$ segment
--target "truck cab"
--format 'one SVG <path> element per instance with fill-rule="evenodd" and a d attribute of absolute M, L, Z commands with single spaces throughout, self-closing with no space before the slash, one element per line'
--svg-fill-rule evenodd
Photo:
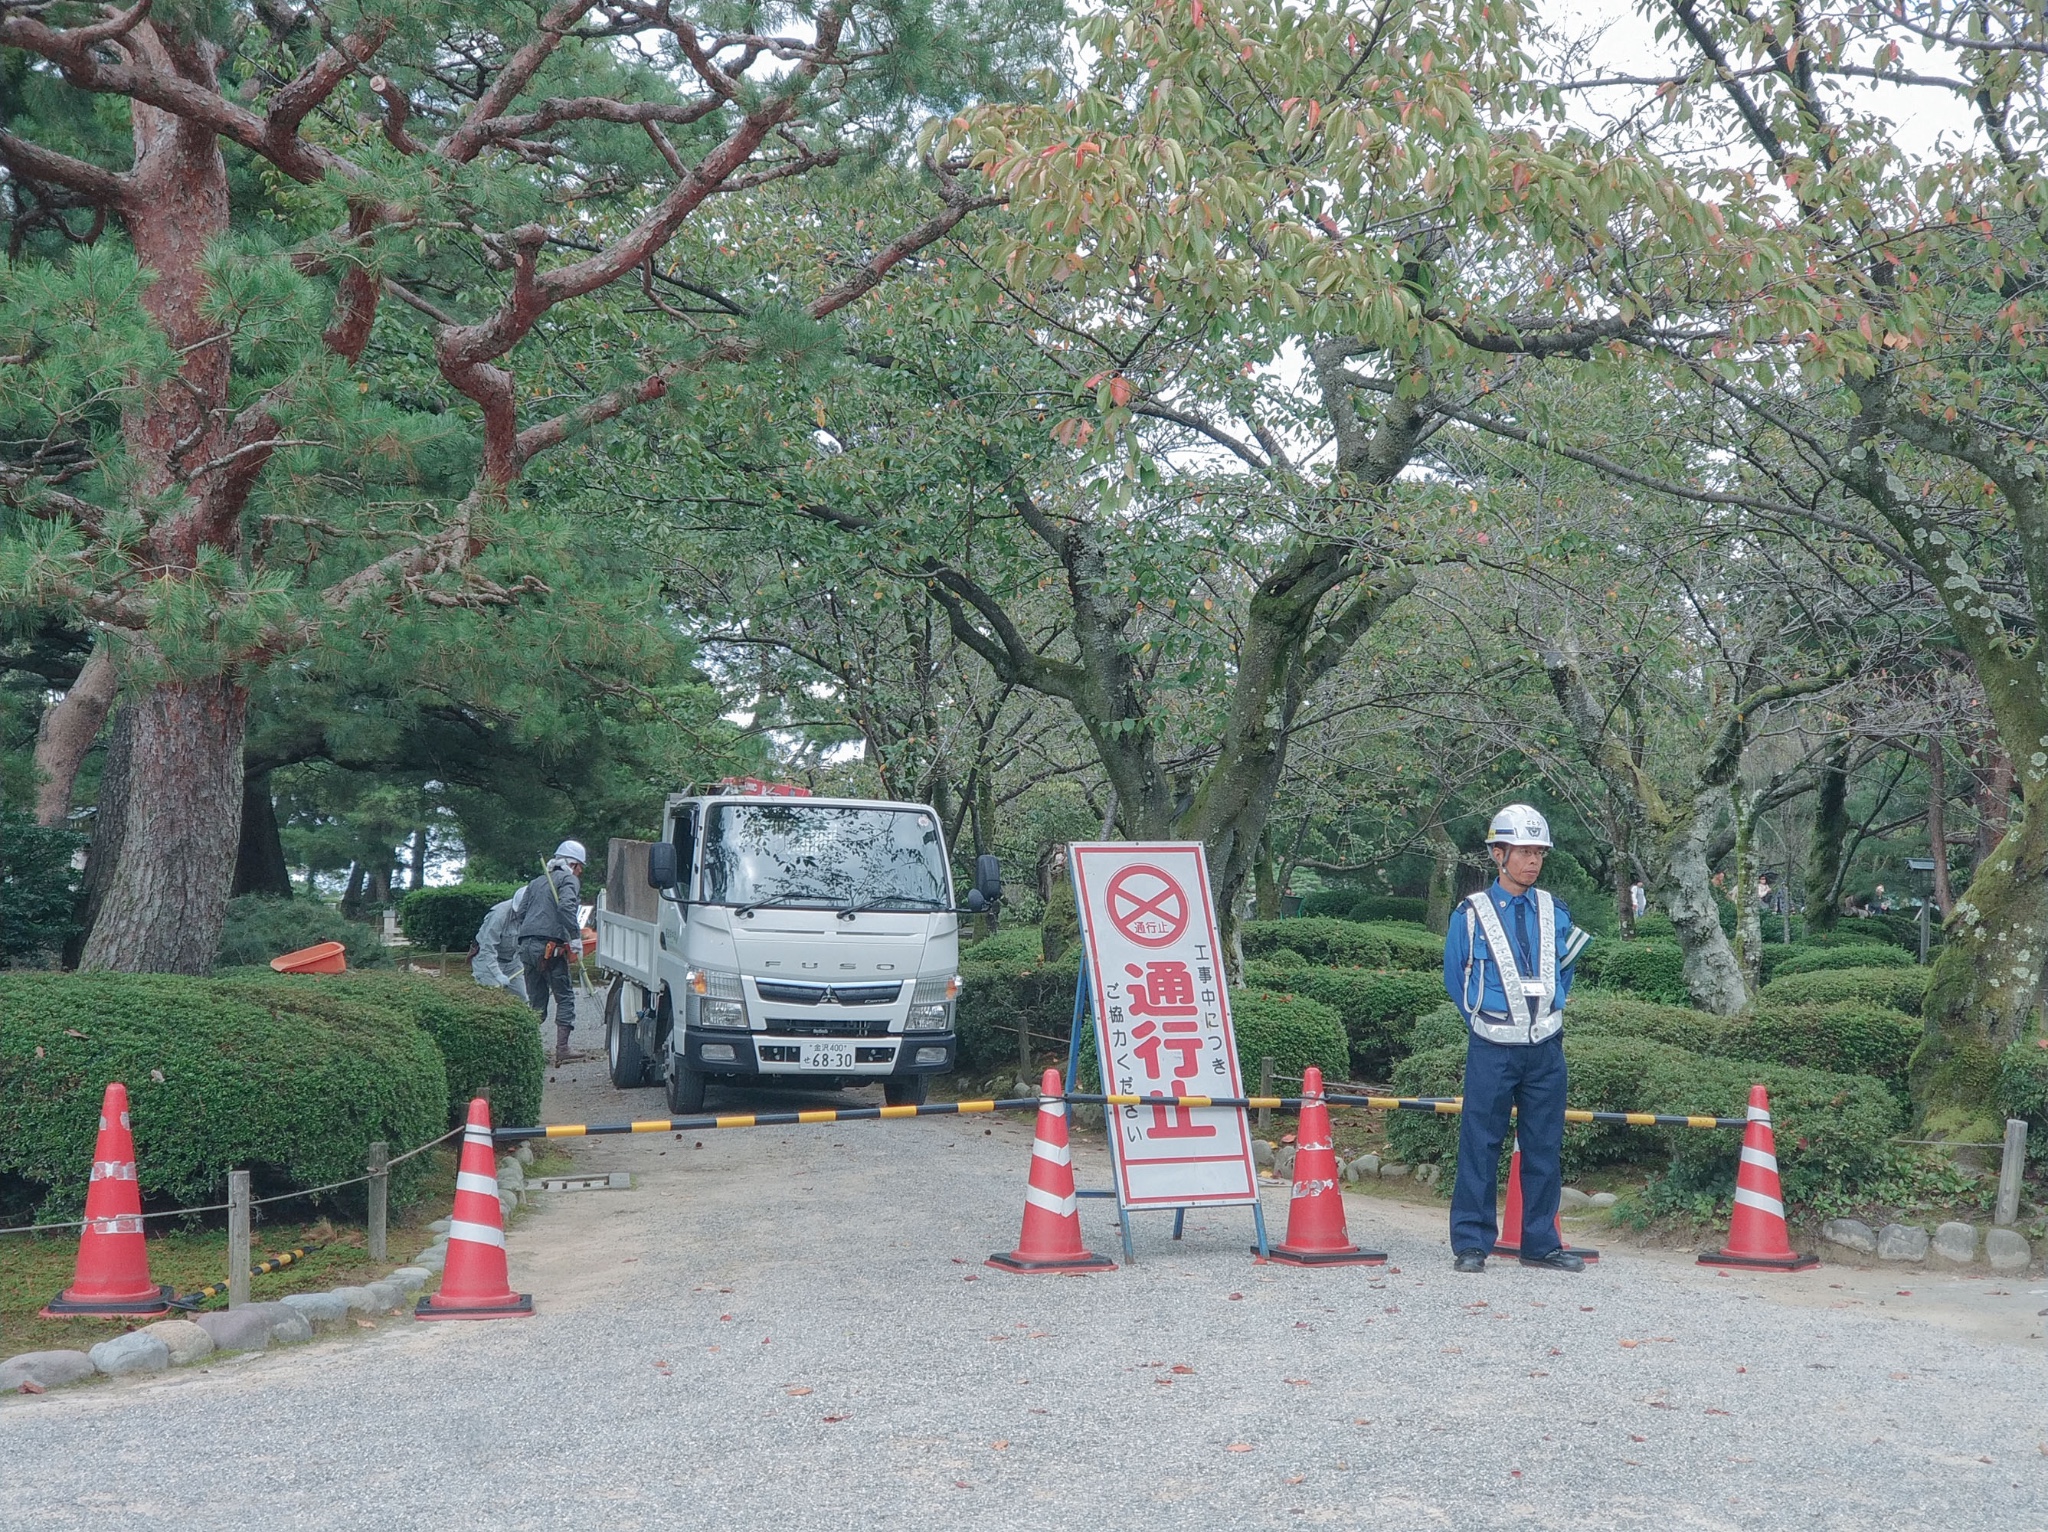
<path fill-rule="evenodd" d="M 993 857 L 978 859 L 975 889 L 957 904 L 940 819 L 929 805 L 826 797 L 749 780 L 706 794 L 670 796 L 665 806 L 662 841 L 611 841 L 606 885 L 595 912 L 598 967 L 609 975 L 604 1024 L 612 1081 L 621 1089 L 662 1082 L 672 1113 L 698 1113 L 711 1081 L 837 1086 L 880 1083 L 890 1105 L 922 1103 L 930 1076 L 955 1064 L 959 918 L 1001 897 Z"/>

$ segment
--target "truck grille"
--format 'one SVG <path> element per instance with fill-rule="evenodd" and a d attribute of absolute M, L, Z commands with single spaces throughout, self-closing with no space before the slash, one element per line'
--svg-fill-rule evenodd
<path fill-rule="evenodd" d="M 899 998 L 902 981 L 863 984 L 830 986 L 757 979 L 756 988 L 762 1000 L 773 1003 L 812 1006 L 829 1003 L 845 1006 L 883 1005 L 893 1003 Z"/>
<path fill-rule="evenodd" d="M 766 1019 L 768 1030 L 778 1035 L 808 1037 L 882 1037 L 890 1035 L 887 1018 L 872 1018 L 814 1016 L 799 1018 L 771 1016 Z"/>

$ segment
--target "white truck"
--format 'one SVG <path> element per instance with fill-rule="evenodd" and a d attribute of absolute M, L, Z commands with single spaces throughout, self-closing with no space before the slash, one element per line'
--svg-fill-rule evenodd
<path fill-rule="evenodd" d="M 957 905 L 940 820 L 931 807 L 900 802 L 827 798 L 749 780 L 708 794 L 674 794 L 666 803 L 661 841 L 611 841 L 606 884 L 594 911 L 598 967 L 608 978 L 604 1028 L 612 1083 L 622 1090 L 662 1082 L 672 1114 L 700 1113 L 711 1080 L 831 1087 L 880 1083 L 889 1105 L 922 1104 L 930 1077 L 955 1064 L 959 915 L 980 913 L 1001 898 L 1000 872 L 994 856 L 977 857 L 974 888 Z"/>

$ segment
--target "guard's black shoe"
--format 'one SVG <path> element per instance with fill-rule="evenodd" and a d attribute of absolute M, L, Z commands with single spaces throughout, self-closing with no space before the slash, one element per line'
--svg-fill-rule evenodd
<path fill-rule="evenodd" d="M 1582 1257 L 1561 1248 L 1540 1257 L 1520 1256 L 1520 1264 L 1529 1267 L 1537 1267 L 1568 1272 L 1582 1272 L 1587 1264 Z"/>
<path fill-rule="evenodd" d="M 1457 1253 L 1454 1265 L 1456 1271 L 1462 1273 L 1480 1273 L 1484 1271 L 1486 1262 L 1486 1253 L 1479 1250 L 1468 1250 Z"/>

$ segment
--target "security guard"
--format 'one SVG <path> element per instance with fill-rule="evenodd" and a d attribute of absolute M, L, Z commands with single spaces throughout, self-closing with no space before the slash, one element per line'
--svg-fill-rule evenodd
<path fill-rule="evenodd" d="M 1565 906 L 1535 886 L 1553 842 L 1545 817 L 1532 806 L 1512 803 L 1495 814 L 1486 839 L 1500 877 L 1491 887 L 1468 896 L 1453 913 L 1446 941 L 1444 975 L 1447 991 L 1470 1029 L 1451 1218 L 1451 1241 L 1458 1272 L 1481 1272 L 1497 1238 L 1495 1199 L 1500 1148 L 1510 1128 L 1510 1107 L 1518 1108 L 1524 1224 L 1520 1242 L 1520 1264 L 1577 1272 L 1585 1261 L 1560 1247 L 1557 1232 L 1566 1087 L 1562 1029 L 1573 964 L 1589 937 L 1573 927 Z"/>

